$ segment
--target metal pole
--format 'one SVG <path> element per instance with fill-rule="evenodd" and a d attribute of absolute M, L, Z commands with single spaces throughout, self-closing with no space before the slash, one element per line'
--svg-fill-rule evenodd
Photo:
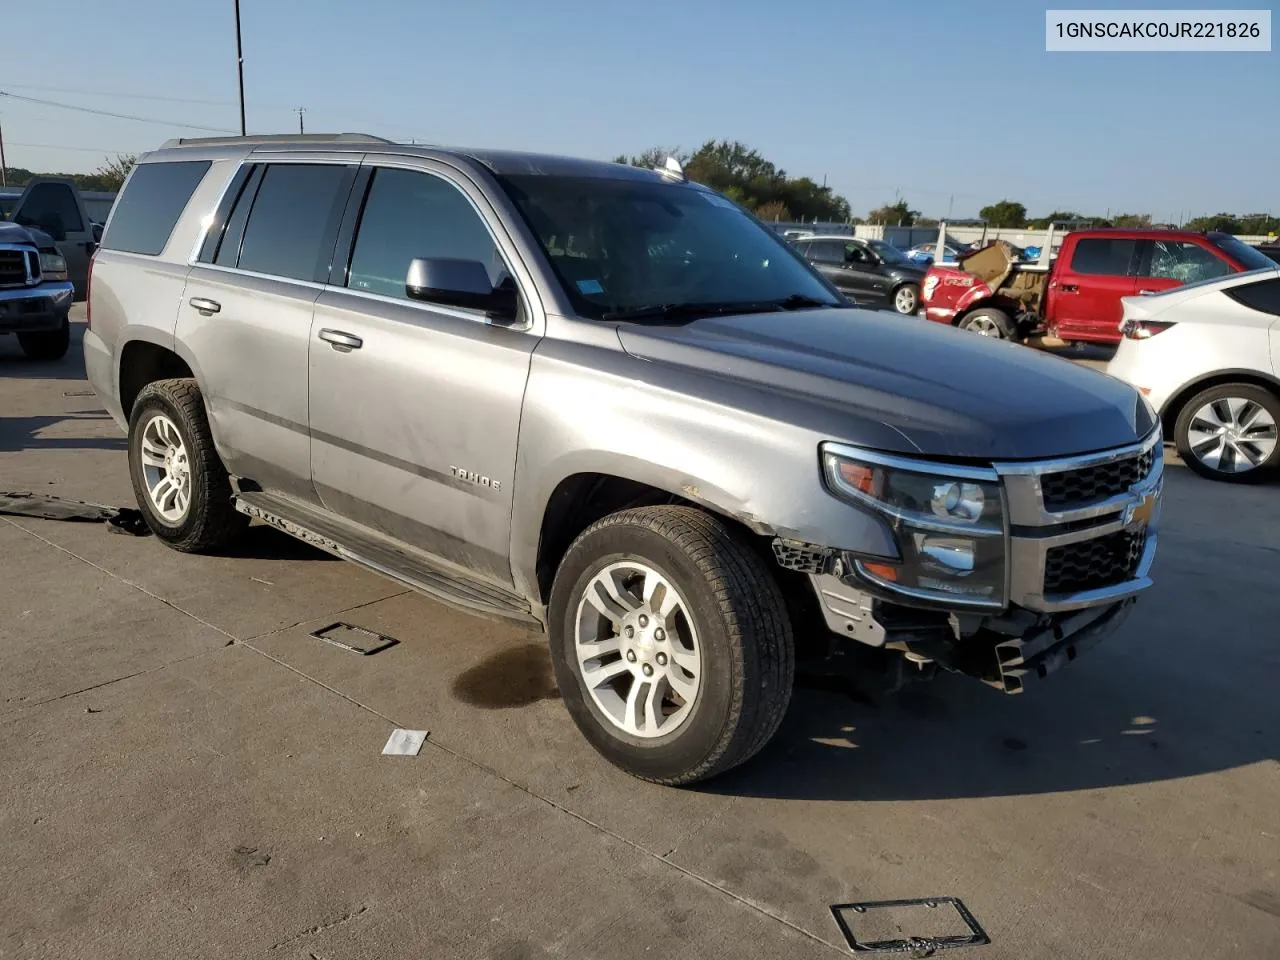
<path fill-rule="evenodd" d="M 0 126 L 0 186 L 7 187 L 7 164 L 5 159 L 2 126 Z"/>
<path fill-rule="evenodd" d="M 303 120 L 303 113 L 305 112 L 305 108 L 299 107 L 297 111 L 299 119 L 299 131 L 300 135 L 305 133 L 304 129 Z"/>
<path fill-rule="evenodd" d="M 246 135 L 243 66 L 243 58 L 241 36 L 240 13 L 240 0 L 234 0 L 238 79 L 239 91 L 240 131 L 241 137 Z"/>

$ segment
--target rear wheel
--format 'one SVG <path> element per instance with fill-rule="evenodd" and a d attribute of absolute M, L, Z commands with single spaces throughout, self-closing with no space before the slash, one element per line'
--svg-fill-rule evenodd
<path fill-rule="evenodd" d="M 1190 469 L 1206 478 L 1236 483 L 1258 482 L 1280 471 L 1280 397 L 1266 389 L 1249 384 L 1224 384 L 1207 389 L 1193 397 L 1184 405 L 1175 423 L 1174 439 L 1179 455 Z"/>
<path fill-rule="evenodd" d="M 794 643 L 783 597 L 764 560 L 723 520 L 698 510 L 672 505 L 627 510 L 604 518 L 577 537 L 557 571 L 549 611 L 552 657 L 562 698 L 581 732 L 607 759 L 636 777 L 669 785 L 686 784 L 712 777 L 746 761 L 764 746 L 776 730 L 789 703 L 794 673 Z"/>
<path fill-rule="evenodd" d="M 981 308 L 964 315 L 957 325 L 961 329 L 983 336 L 1001 339 L 1012 339 L 1014 334 L 1014 325 L 1011 317 L 1002 310 L 995 308 Z"/>
<path fill-rule="evenodd" d="M 20 346 L 27 357 L 32 360 L 45 362 L 59 360 L 68 352 L 70 340 L 69 318 L 64 315 L 58 330 L 23 333 L 17 335 Z"/>
<path fill-rule="evenodd" d="M 128 450 L 131 477 L 137 501 L 149 527 L 156 536 L 180 552 L 201 552 L 225 546 L 247 529 L 249 518 L 234 509 L 230 479 L 214 448 L 199 387 L 192 379 L 175 379 L 152 382 L 143 388 L 135 401 L 130 418 Z"/>
<path fill-rule="evenodd" d="M 894 290 L 893 305 L 896 312 L 903 315 L 915 315 L 919 304 L 919 287 L 914 284 L 905 284 Z"/>

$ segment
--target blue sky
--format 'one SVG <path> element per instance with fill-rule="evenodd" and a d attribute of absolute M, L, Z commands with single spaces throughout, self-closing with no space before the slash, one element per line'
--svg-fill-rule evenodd
<path fill-rule="evenodd" d="M 768 0 L 626 0 L 241 0 L 249 131 L 296 131 L 299 105 L 309 131 L 355 130 L 450 144 L 506 147 L 604 158 L 657 145 L 691 148 L 709 138 L 741 139 L 790 172 L 827 180 L 861 213 L 900 194 L 929 215 L 974 215 L 980 206 L 1005 197 L 1025 203 L 1033 215 L 1055 210 L 1149 212 L 1159 221 L 1208 212 L 1280 211 L 1280 52 L 1239 54 L 1049 54 L 1044 51 L 1045 3 L 941 0 Z M 236 130 L 238 125 L 232 0 L 59 0 L 57 18 L 73 39 L 37 44 L 8 42 L 0 65 L 0 91 L 123 114 Z M 0 96 L 0 114 L 10 166 L 91 171 L 107 153 L 144 151 L 175 135 L 202 135 L 198 130 L 98 116 Z M 8 38 L 50 35 L 47 6 L 10 4 L 3 21 Z"/>

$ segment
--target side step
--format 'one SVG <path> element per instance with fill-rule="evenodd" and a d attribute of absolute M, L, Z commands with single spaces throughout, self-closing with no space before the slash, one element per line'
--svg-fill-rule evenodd
<path fill-rule="evenodd" d="M 305 505 L 292 500 L 256 491 L 237 493 L 234 499 L 236 510 L 269 524 L 300 540 L 394 580 L 412 589 L 466 612 L 524 624 L 540 624 L 525 599 L 495 586 L 457 574 L 434 562 L 429 555 L 393 541 L 374 532 L 317 512 Z"/>

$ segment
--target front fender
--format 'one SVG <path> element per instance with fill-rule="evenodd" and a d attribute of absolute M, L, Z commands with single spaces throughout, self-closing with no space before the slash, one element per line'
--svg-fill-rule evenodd
<path fill-rule="evenodd" d="M 543 519 L 555 489 L 567 478 L 586 473 L 625 478 L 673 494 L 738 522 L 758 534 L 893 556 L 897 549 L 880 521 L 828 493 L 821 478 L 819 444 L 832 438 L 786 418 L 790 406 L 765 390 L 740 388 L 719 397 L 708 379 L 689 380 L 688 370 L 640 360 L 619 351 L 596 351 L 582 356 L 583 344 L 545 343 L 533 356 L 521 424 L 512 513 L 512 572 L 515 583 L 528 597 L 538 596 L 537 559 Z M 673 389 L 682 380 L 690 393 Z"/>

